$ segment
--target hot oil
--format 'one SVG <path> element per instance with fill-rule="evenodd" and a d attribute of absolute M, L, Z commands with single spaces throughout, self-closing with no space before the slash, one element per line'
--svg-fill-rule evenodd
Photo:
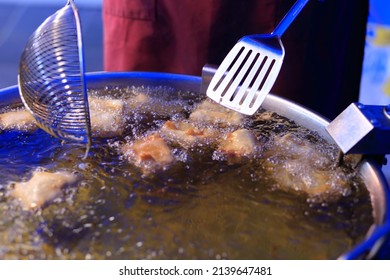
<path fill-rule="evenodd" d="M 289 133 L 314 145 L 320 151 L 327 154 L 328 160 L 321 157 L 312 166 L 320 170 L 330 168 L 338 149 L 327 144 L 316 135 L 275 114 L 261 112 L 253 119 L 246 121 L 243 126 L 254 131 L 261 151 L 257 156 L 230 161 L 215 154 L 214 147 L 200 146 L 189 149 L 173 146 L 176 162 L 167 168 L 146 174 L 142 170 L 126 160 L 120 152 L 121 145 L 160 127 L 168 119 L 179 120 L 187 117 L 199 101 L 194 93 L 181 92 L 173 96 L 171 89 L 159 88 L 114 88 L 89 93 L 124 98 L 144 92 L 160 100 L 158 112 L 150 110 L 154 105 L 141 106 L 126 116 L 127 126 L 123 136 L 109 139 L 94 139 L 89 157 L 83 161 L 84 148 L 61 143 L 40 130 L 30 134 L 14 132 L 0 133 L 1 148 L 0 217 L 0 258 L 5 259 L 335 259 L 363 239 L 373 221 L 369 194 L 354 170 L 347 166 L 340 167 L 349 181 L 349 191 L 338 195 L 310 196 L 292 185 L 287 189 L 269 173 L 296 159 L 282 150 L 280 154 L 269 155 L 270 151 L 277 151 L 272 141 L 279 135 Z M 39 167 L 51 170 L 70 170 L 83 176 L 82 182 L 75 187 L 64 189 L 61 196 L 41 209 L 30 212 L 22 210 L 17 201 L 9 196 L 10 182 L 28 179 L 34 169 Z M 165 105 L 170 107 L 170 113 L 165 115 L 162 109 Z M 301 152 L 307 150 L 299 146 Z"/>

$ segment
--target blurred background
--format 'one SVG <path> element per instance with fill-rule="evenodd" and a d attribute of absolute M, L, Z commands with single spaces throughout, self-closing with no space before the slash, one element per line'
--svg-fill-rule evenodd
<path fill-rule="evenodd" d="M 362 75 L 359 101 L 365 104 L 378 105 L 385 105 L 390 104 L 390 0 L 370 0 L 370 11 L 367 26 L 366 44 Z M 388 164 L 383 167 L 384 172 L 387 177 L 388 182 L 390 183 L 390 156 L 387 156 Z"/>
<path fill-rule="evenodd" d="M 19 60 L 25 44 L 30 36 L 45 19 L 66 4 L 66 0 L 0 0 L 0 17 L 2 21 L 0 28 L 0 89 L 17 84 L 17 77 Z M 360 102 L 367 104 L 375 104 L 379 105 L 390 104 L 390 0 L 370 0 L 370 13 L 367 25 L 367 38 L 360 93 Z M 103 70 L 102 27 L 102 0 L 76 0 L 75 2 L 78 7 L 82 25 L 86 70 L 90 72 Z M 390 163 L 383 168 L 390 182 Z"/>
<path fill-rule="evenodd" d="M 0 26 L 0 89 L 17 84 L 17 80 L 18 68 L 20 56 L 29 37 L 44 20 L 66 4 L 67 0 L 0 0 L 0 16 L 2 24 Z M 86 70 L 89 72 L 94 71 L 101 71 L 103 67 L 102 32 L 102 0 L 76 0 L 75 2 L 78 8 L 82 26 Z"/>
<path fill-rule="evenodd" d="M 367 27 L 367 32 L 365 53 L 365 57 L 363 67 L 363 73 L 361 82 L 360 101 L 366 104 L 390 104 L 390 0 L 370 0 L 370 12 Z"/>

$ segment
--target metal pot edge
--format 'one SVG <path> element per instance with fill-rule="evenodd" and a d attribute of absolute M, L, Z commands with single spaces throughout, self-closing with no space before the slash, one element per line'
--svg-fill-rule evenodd
<path fill-rule="evenodd" d="M 145 85 L 154 86 L 152 85 L 169 86 L 184 90 L 199 92 L 201 91 L 201 86 L 202 78 L 197 76 L 154 72 L 103 72 L 92 72 L 86 73 L 86 83 L 88 89 L 99 88 L 106 86 L 108 81 L 110 85 L 119 85 L 123 86 L 125 81 L 128 80 L 130 85 L 139 86 Z M 376 227 L 390 222 L 390 190 L 386 179 L 381 170 L 380 166 L 373 159 L 367 158 L 361 162 L 359 171 L 370 193 L 373 204 L 373 214 L 375 223 L 367 234 L 366 240 L 370 238 Z M 329 121 L 315 112 L 296 103 L 269 93 L 265 99 L 262 108 L 275 112 L 283 116 L 293 120 L 298 124 L 316 132 L 322 137 L 330 143 L 334 143 L 333 139 L 326 130 Z M 0 90 L 0 106 L 4 106 L 16 103 L 21 103 L 18 86 L 12 86 L 4 89 Z M 375 255 L 380 248 L 366 248 L 369 250 L 368 255 Z M 382 239 L 376 243 L 389 242 L 388 238 Z M 348 251 L 339 258 L 348 258 Z M 365 244 L 357 244 L 361 247 Z"/>

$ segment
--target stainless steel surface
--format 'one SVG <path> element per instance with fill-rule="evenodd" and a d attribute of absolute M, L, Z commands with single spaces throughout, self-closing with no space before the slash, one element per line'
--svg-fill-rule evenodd
<path fill-rule="evenodd" d="M 31 112 L 41 127 L 50 134 L 63 140 L 84 144 L 89 149 L 91 142 L 90 124 L 87 94 L 84 79 L 84 69 L 83 50 L 81 34 L 81 27 L 78 12 L 73 0 L 69 0 L 65 6 L 49 17 L 39 26 L 29 39 L 21 56 L 18 81 L 21 98 L 24 104 Z"/>
<path fill-rule="evenodd" d="M 331 143 L 335 143 L 332 138 L 326 131 L 326 126 L 329 122 L 324 118 L 316 113 L 300 105 L 290 101 L 289 102 L 288 106 L 286 106 L 286 100 L 280 97 L 268 93 L 261 106 L 264 109 L 276 112 L 286 117 L 293 118 L 295 122 L 309 129 L 317 132 L 326 140 Z M 217 70 L 217 66 L 208 64 L 203 67 L 202 72 L 202 76 L 201 87 L 200 92 L 205 94 L 210 82 L 215 74 Z"/>
<path fill-rule="evenodd" d="M 216 69 L 211 66 L 208 66 L 203 69 L 203 77 L 202 81 L 199 77 L 153 73 L 104 73 L 100 74 L 104 79 L 99 80 L 99 74 L 94 74 L 97 76 L 89 76 L 94 80 L 87 84 L 89 88 L 98 88 L 104 85 L 124 85 L 122 84 L 137 85 L 147 84 L 156 85 L 165 85 L 174 87 L 184 90 L 201 91 L 207 88 L 207 84 Z M 364 158 L 357 168 L 371 196 L 375 224 L 372 225 L 372 229 L 367 234 L 368 241 L 382 226 L 390 221 L 389 213 L 390 209 L 389 202 L 390 197 L 388 184 L 377 162 L 368 158 Z M 267 110 L 273 111 L 294 121 L 300 125 L 317 132 L 320 136 L 331 143 L 335 144 L 332 138 L 326 130 L 329 121 L 321 116 L 310 110 L 295 103 L 269 93 L 263 102 L 262 107 Z M 357 255 L 354 249 L 350 252 L 346 252 L 339 258 L 348 259 L 352 257 L 361 258 L 369 258 L 375 256 L 385 242 L 389 242 L 387 237 L 382 236 L 376 238 L 373 244 L 364 242 L 358 245 L 360 250 L 363 246 L 364 252 L 359 251 Z"/>
<path fill-rule="evenodd" d="M 367 238 L 365 242 L 358 245 L 355 249 L 340 256 L 340 259 L 351 259 L 360 258 L 364 254 L 366 259 L 376 258 L 377 253 L 383 251 L 382 246 L 384 247 L 389 246 L 390 238 L 389 234 L 390 230 L 389 226 L 390 220 L 389 215 L 390 207 L 389 202 L 390 198 L 389 193 L 389 187 L 383 174 L 380 170 L 380 166 L 374 161 L 364 160 L 359 167 L 361 176 L 370 194 L 373 208 L 374 219 L 374 223 L 371 227 L 370 231 L 367 234 Z M 390 257 L 389 252 L 386 253 L 386 258 Z"/>
<path fill-rule="evenodd" d="M 348 259 L 353 257 L 360 258 L 374 257 L 383 248 L 383 244 L 389 242 L 388 237 L 381 235 L 378 238 L 378 230 L 384 225 L 389 223 L 390 219 L 389 215 L 390 207 L 389 208 L 390 194 L 389 187 L 379 165 L 374 161 L 369 158 L 365 158 L 358 167 L 361 177 L 370 193 L 373 210 L 374 223 L 367 235 L 367 240 L 361 243 L 354 249 L 350 252 L 345 252 L 340 258 Z M 192 76 L 178 75 L 158 73 L 144 73 L 140 72 L 120 73 L 90 73 L 86 75 L 86 81 L 89 89 L 96 89 L 108 86 L 136 86 L 147 85 L 166 86 L 173 87 L 178 89 L 199 92 L 201 88 L 201 78 Z M 272 94 L 268 94 L 265 99 L 262 107 L 267 110 L 273 111 L 290 119 L 307 128 L 318 132 L 318 134 L 332 143 L 334 142 L 326 130 L 327 125 L 329 124 L 328 120 L 321 117 L 314 112 L 299 105 L 282 98 L 276 96 Z M 11 87 L 3 90 L 0 99 L 0 105 L 21 103 L 18 94 L 17 87 Z M 365 242 L 374 240 L 373 242 Z"/>
<path fill-rule="evenodd" d="M 272 33 L 264 35 L 252 35 L 241 38 L 224 59 L 211 81 L 206 93 L 210 98 L 224 106 L 244 114 L 251 115 L 255 113 L 261 105 L 267 95 L 270 91 L 281 69 L 285 53 L 283 45 L 280 38 L 309 0 L 298 0 L 292 7 Z"/>
<path fill-rule="evenodd" d="M 350 153 L 356 153 L 380 155 L 383 154 L 390 154 L 390 117 L 388 111 L 389 107 L 370 105 L 365 105 L 358 103 L 353 103 L 348 107 L 328 125 L 326 129 L 334 140 L 345 154 Z"/>
<path fill-rule="evenodd" d="M 370 193 L 372 202 L 373 211 L 375 222 L 367 236 L 368 241 L 384 224 L 389 223 L 388 212 L 390 210 L 389 199 L 389 189 L 386 178 L 381 171 L 381 166 L 373 159 L 364 158 L 360 163 L 358 167 L 361 175 Z M 268 94 L 261 107 L 267 110 L 275 112 L 292 120 L 298 124 L 311 130 L 316 132 L 331 144 L 337 144 L 333 136 L 328 131 L 330 125 L 328 120 L 307 108 L 272 94 Z M 351 257 L 361 257 L 364 251 L 368 258 L 375 256 L 376 251 L 385 240 L 381 237 L 377 237 L 373 243 L 377 245 L 368 246 L 369 250 L 362 244 L 357 250 L 360 252 L 358 253 L 353 250 L 342 255 L 339 259 L 347 259 Z M 204 65 L 202 72 L 202 77 L 201 92 L 204 92 L 208 85 L 216 70 L 215 66 L 209 65 Z M 341 123 L 347 125 L 349 122 L 344 121 Z M 342 136 L 340 140 L 345 140 Z M 353 118 L 349 121 L 355 121 Z"/>

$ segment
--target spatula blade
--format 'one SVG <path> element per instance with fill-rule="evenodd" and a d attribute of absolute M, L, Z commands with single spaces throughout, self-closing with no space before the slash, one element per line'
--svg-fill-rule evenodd
<path fill-rule="evenodd" d="M 284 50 L 283 46 L 278 38 L 273 36 L 246 36 L 239 41 L 232 49 L 221 64 L 213 77 L 207 90 L 207 96 L 218 103 L 226 107 L 247 115 L 253 115 L 259 108 L 275 82 L 283 62 L 284 54 Z"/>

